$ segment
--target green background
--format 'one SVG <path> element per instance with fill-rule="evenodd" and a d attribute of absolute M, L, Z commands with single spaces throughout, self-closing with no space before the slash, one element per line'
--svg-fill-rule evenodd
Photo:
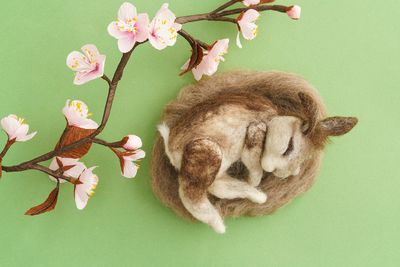
<path fill-rule="evenodd" d="M 204 224 L 192 224 L 178 218 L 154 197 L 150 185 L 149 166 L 156 125 L 164 105 L 175 96 L 181 87 L 193 81 L 192 75 L 176 76 L 189 54 L 189 45 L 180 38 L 176 46 L 160 52 L 147 45 L 139 47 L 133 56 L 118 90 L 110 121 L 101 137 L 110 141 L 117 140 L 126 134 L 133 133 L 142 137 L 148 154 L 137 177 L 131 180 L 120 177 L 118 161 L 113 154 L 102 147 L 95 146 L 83 161 L 89 166 L 98 165 L 99 184 L 85 211 L 76 210 L 71 185 L 63 185 L 58 205 L 54 212 L 36 217 L 23 216 L 25 210 L 43 201 L 54 185 L 45 175 L 32 171 L 21 173 L 5 173 L 0 183 L 0 266 L 191 266 L 400 266 L 400 207 L 399 136 L 400 70 L 399 65 L 400 29 L 398 20 L 400 7 L 399 0 L 317 1 L 298 0 L 294 2 L 277 1 L 284 4 L 300 4 L 303 9 L 302 20 L 294 22 L 284 14 L 264 13 L 259 22 L 259 36 L 252 42 L 244 42 L 242 51 L 235 46 L 236 29 L 233 25 L 216 22 L 202 22 L 185 25 L 185 29 L 197 37 L 211 43 L 217 38 L 230 37 L 232 47 L 219 71 L 238 69 L 280 70 L 302 74 L 318 88 L 326 103 L 331 115 L 355 115 L 361 120 L 350 134 L 334 140 L 327 149 L 320 175 L 314 187 L 306 194 L 271 216 L 252 218 L 226 219 L 227 233 L 219 236 Z M 100 120 L 107 89 L 104 81 L 98 79 L 83 86 L 72 85 L 73 74 L 65 65 L 66 55 L 87 43 L 94 43 L 107 58 L 105 71 L 110 77 L 120 57 L 115 40 L 107 34 L 106 27 L 113 20 L 122 1 L 99 0 L 83 1 L 74 0 L 2 1 L 0 11 L 0 93 L 0 117 L 13 113 L 23 116 L 38 134 L 32 141 L 15 145 L 4 160 L 5 165 L 16 164 L 52 149 L 64 127 L 61 109 L 68 98 L 81 99 L 89 105 L 96 121 Z M 210 11 L 224 0 L 200 1 L 170 0 L 170 7 L 178 16 Z M 139 11 L 154 15 L 163 1 L 134 0 Z M 5 143 L 5 135 L 1 133 L 0 143 Z"/>

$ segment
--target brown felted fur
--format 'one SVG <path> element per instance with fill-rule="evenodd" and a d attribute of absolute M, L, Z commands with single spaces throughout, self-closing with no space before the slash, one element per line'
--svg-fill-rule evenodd
<path fill-rule="evenodd" d="M 206 114 L 209 108 L 218 104 L 213 102 L 208 105 L 198 105 L 210 99 L 224 100 L 224 94 L 233 95 L 257 94 L 261 99 L 260 103 L 271 101 L 280 115 L 297 116 L 312 125 L 326 117 L 325 108 L 318 94 L 309 83 L 299 76 L 278 72 L 254 72 L 238 71 L 219 75 L 186 87 L 182 89 L 177 99 L 168 104 L 162 116 L 162 120 L 172 128 L 180 123 L 184 117 L 186 121 L 194 111 Z M 257 215 L 268 214 L 283 206 L 300 194 L 308 190 L 313 183 L 319 168 L 323 145 L 326 140 L 326 136 L 316 135 L 316 140 L 310 140 L 314 145 L 309 158 L 302 166 L 300 175 L 290 177 L 286 179 L 280 179 L 271 174 L 264 173 L 263 179 L 258 188 L 267 193 L 269 199 L 263 204 L 256 204 L 246 199 L 226 200 L 208 196 L 223 217 L 235 217 L 245 215 Z M 154 193 L 162 202 L 181 216 L 187 218 L 194 219 L 184 207 L 178 194 L 178 173 L 170 163 L 165 153 L 162 137 L 158 136 L 153 149 L 152 168 L 152 185 Z M 246 175 L 246 170 L 241 163 L 236 163 L 228 172 L 233 176 L 243 180 Z M 245 103 L 253 109 L 257 109 L 258 103 Z M 308 95 L 311 99 L 303 99 L 299 96 L 299 92 Z M 305 101 L 308 108 L 303 107 Z"/>
<path fill-rule="evenodd" d="M 214 143 L 206 139 L 198 139 L 188 144 L 185 148 L 183 155 L 182 167 L 180 173 L 182 188 L 186 195 L 191 195 L 191 200 L 196 201 L 202 198 L 206 194 L 209 187 L 214 181 L 220 167 L 221 161 L 221 157 L 220 153 L 217 153 L 218 149 Z M 200 166 L 199 162 L 203 163 Z"/>

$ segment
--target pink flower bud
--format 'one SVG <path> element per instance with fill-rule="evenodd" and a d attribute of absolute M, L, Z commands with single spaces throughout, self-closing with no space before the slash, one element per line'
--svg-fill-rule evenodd
<path fill-rule="evenodd" d="M 132 151 L 139 149 L 142 145 L 142 143 L 141 138 L 135 135 L 129 135 L 125 137 L 124 137 L 121 142 L 121 145 L 125 150 Z"/>
<path fill-rule="evenodd" d="M 301 15 L 301 7 L 297 5 L 293 5 L 295 6 L 291 6 L 286 12 L 288 16 L 292 19 L 296 20 L 300 19 Z"/>

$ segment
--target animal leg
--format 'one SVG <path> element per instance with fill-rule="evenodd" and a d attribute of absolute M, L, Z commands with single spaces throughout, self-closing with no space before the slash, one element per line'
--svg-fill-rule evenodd
<path fill-rule="evenodd" d="M 179 176 L 179 195 L 185 208 L 197 219 L 209 225 L 218 233 L 225 233 L 225 225 L 219 213 L 211 203 L 207 197 L 208 188 L 213 182 L 220 168 L 222 159 L 222 154 L 219 146 L 215 143 L 207 139 L 198 139 L 190 143 L 185 147 L 182 160 L 182 164 Z"/>
<path fill-rule="evenodd" d="M 261 158 L 264 147 L 265 140 L 267 128 L 266 124 L 263 122 L 254 122 L 249 125 L 246 136 L 245 141 L 244 147 L 242 151 L 241 159 L 243 163 L 247 168 L 249 172 L 248 183 L 253 186 L 258 186 L 261 181 L 263 174 L 263 170 L 261 166 Z"/>
<path fill-rule="evenodd" d="M 211 194 L 219 198 L 224 199 L 247 198 L 253 202 L 261 204 L 266 202 L 268 196 L 263 192 L 250 185 L 247 183 L 231 177 L 227 174 L 224 175 L 215 180 L 212 185 L 208 189 Z"/>

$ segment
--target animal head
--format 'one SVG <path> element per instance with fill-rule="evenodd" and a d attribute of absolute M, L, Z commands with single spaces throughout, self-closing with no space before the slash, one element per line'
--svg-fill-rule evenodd
<path fill-rule="evenodd" d="M 303 118 L 292 116 L 277 116 L 272 118 L 268 124 L 268 128 L 263 155 L 261 161 L 262 168 L 268 172 L 272 172 L 276 177 L 285 178 L 292 175 L 299 175 L 302 163 L 312 156 L 315 149 L 322 149 L 329 136 L 338 136 L 343 135 L 350 131 L 358 122 L 357 118 L 351 117 L 330 117 L 323 119 L 318 119 L 318 110 L 316 105 L 310 96 L 303 93 L 299 93 L 299 97 L 303 108 L 304 114 Z"/>

